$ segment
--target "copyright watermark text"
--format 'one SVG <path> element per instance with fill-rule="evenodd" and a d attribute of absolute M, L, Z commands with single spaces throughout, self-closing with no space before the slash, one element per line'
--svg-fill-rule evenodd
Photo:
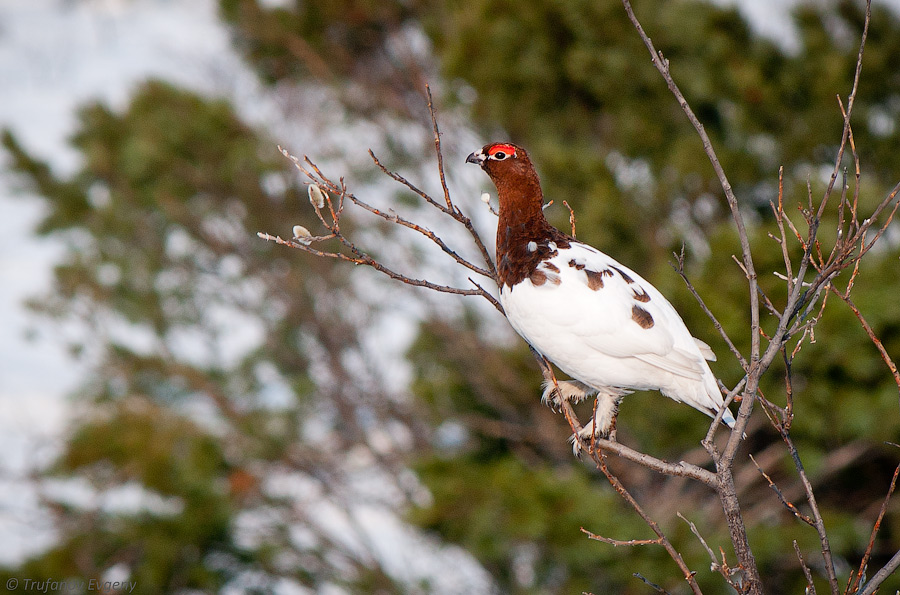
<path fill-rule="evenodd" d="M 75 578 L 62 580 L 45 579 L 41 580 L 10 578 L 6 582 L 6 586 L 9 591 L 18 589 L 24 591 L 31 591 L 39 593 L 51 593 L 82 592 L 107 594 L 120 593 L 131 593 L 137 585 L 137 581 L 105 581 L 97 579 L 79 579 Z"/>

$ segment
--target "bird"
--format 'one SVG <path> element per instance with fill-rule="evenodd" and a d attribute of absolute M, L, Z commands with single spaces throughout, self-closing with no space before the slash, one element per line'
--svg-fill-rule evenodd
<path fill-rule="evenodd" d="M 479 165 L 496 186 L 499 202 L 496 254 L 497 281 L 500 287 L 500 302 L 512 327 L 532 348 L 572 378 L 544 384 L 543 401 L 558 407 L 563 400 L 576 403 L 594 395 L 597 399 L 593 419 L 572 440 L 577 455 L 579 438 L 590 441 L 595 437 L 615 439 L 615 427 L 619 406 L 625 396 L 637 390 L 655 390 L 677 402 L 685 403 L 713 418 L 721 411 L 721 421 L 732 428 L 736 421 L 727 407 L 707 360 L 714 361 L 716 356 L 707 344 L 692 336 L 680 315 L 663 294 L 637 273 L 601 251 L 566 234 L 550 224 L 544 216 L 544 199 L 538 174 L 524 148 L 506 141 L 488 144 L 467 156 L 466 162 Z"/>

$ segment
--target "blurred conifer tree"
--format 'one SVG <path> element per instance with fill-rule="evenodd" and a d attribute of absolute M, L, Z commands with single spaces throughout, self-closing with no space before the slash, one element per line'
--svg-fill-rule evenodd
<path fill-rule="evenodd" d="M 80 110 L 80 127 L 71 141 L 85 160 L 79 172 L 63 180 L 6 133 L 2 141 L 24 183 L 47 199 L 48 212 L 38 231 L 62 239 L 68 247 L 50 292 L 31 305 L 64 326 L 76 323 L 84 330 L 70 347 L 91 362 L 94 371 L 79 393 L 91 406 L 47 478 L 82 478 L 100 501 L 108 491 L 130 486 L 170 501 L 160 510 L 140 505 L 137 512 L 47 502 L 58 515 L 60 544 L 6 576 L 100 579 L 111 566 L 124 564 L 139 593 L 215 592 L 227 586 L 265 594 L 282 578 L 313 587 L 326 583 L 382 587 L 394 584 L 375 562 L 332 540 L 295 500 L 265 485 L 290 473 L 304 477 L 327 498 L 343 481 L 342 453 L 367 442 L 365 422 L 378 427 L 405 415 L 373 388 L 367 395 L 348 380 L 340 358 L 351 354 L 360 334 L 353 317 L 367 315 L 346 287 L 348 270 L 317 259 L 295 271 L 290 255 L 256 239 L 255 230 L 288 228 L 307 198 L 270 139 L 241 122 L 226 101 L 205 99 L 161 82 L 149 82 L 138 89 L 122 114 L 96 103 Z M 326 358 L 316 365 L 336 379 L 322 388 L 311 376 L 312 358 Z M 317 421 L 316 436 L 309 435 L 311 420 Z M 298 527 L 312 535 L 296 540 Z M 326 438 L 332 449 L 318 446 Z"/>

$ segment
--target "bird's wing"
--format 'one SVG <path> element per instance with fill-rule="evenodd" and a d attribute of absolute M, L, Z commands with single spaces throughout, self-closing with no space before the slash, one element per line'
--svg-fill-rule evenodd
<path fill-rule="evenodd" d="M 584 348 L 596 350 L 608 356 L 620 358 L 635 358 L 651 366 L 683 377 L 700 380 L 704 375 L 703 351 L 712 353 L 705 344 L 701 347 L 690 334 L 677 312 L 659 291 L 636 273 L 598 250 L 578 242 L 571 242 L 568 248 L 558 250 L 557 254 L 537 267 L 549 281 L 531 285 L 529 299 L 543 320 L 537 325 L 521 322 L 532 329 L 518 329 L 526 338 L 538 325 L 547 333 L 557 333 L 556 341 L 572 341 Z"/>

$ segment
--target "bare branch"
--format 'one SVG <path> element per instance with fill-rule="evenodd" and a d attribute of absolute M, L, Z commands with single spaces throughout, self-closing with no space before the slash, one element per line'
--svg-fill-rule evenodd
<path fill-rule="evenodd" d="M 358 198 L 353 193 L 346 193 L 346 195 L 353 203 L 367 211 L 380 217 L 387 221 L 406 227 L 415 231 L 426 237 L 437 245 L 447 254 L 453 258 L 456 262 L 469 269 L 477 273 L 486 277 L 492 278 L 492 274 L 487 270 L 478 266 L 459 256 L 456 252 L 449 248 L 443 240 L 433 232 L 392 212 L 386 213 L 372 206 Z"/>
<path fill-rule="evenodd" d="M 500 303 L 491 293 L 486 290 L 479 284 L 471 278 L 467 279 L 476 287 L 483 297 L 489 301 L 500 313 L 500 314 L 505 316 L 505 311 Z"/>
<path fill-rule="evenodd" d="M 830 180 L 818 212 L 818 218 L 821 218 L 839 172 L 847 142 L 850 137 L 850 121 L 862 69 L 862 60 L 871 18 L 871 0 L 867 0 L 865 17 L 859 47 L 852 88 L 848 99 L 846 111 L 841 107 L 844 117 L 844 121 L 841 141 L 834 167 Z"/>
<path fill-rule="evenodd" d="M 807 475 L 796 447 L 788 431 L 782 425 L 779 429 L 783 440 L 787 446 L 804 489 L 812 514 L 813 525 L 819 537 L 825 570 L 833 595 L 838 595 L 839 589 L 830 544 L 822 516 L 819 509 L 812 485 Z"/>
<path fill-rule="evenodd" d="M 814 521 L 810 518 L 802 513 L 796 506 L 787 499 L 768 474 L 760 467 L 755 458 L 751 455 L 748 456 L 754 464 L 761 475 L 765 478 L 768 483 L 770 488 L 774 491 L 784 506 L 797 518 L 811 526 L 815 526 Z"/>
<path fill-rule="evenodd" d="M 571 234 L 574 239 L 576 236 L 576 221 L 574 212 L 572 208 L 565 199 L 562 204 L 569 210 L 570 215 L 569 220 L 571 228 Z"/>
<path fill-rule="evenodd" d="M 440 180 L 444 194 L 446 204 L 448 209 L 454 210 L 454 206 L 451 200 L 449 190 L 446 182 L 443 164 L 443 158 L 441 146 L 440 134 L 433 104 L 433 100 L 430 86 L 426 83 L 425 87 L 427 96 L 427 104 L 431 119 L 434 136 L 434 142 L 437 159 Z"/>
<path fill-rule="evenodd" d="M 438 209 L 447 214 L 451 214 L 452 210 L 436 201 L 429 195 L 414 185 L 401 175 L 390 170 L 382 164 L 371 149 L 367 151 L 377 167 L 384 173 L 399 183 L 403 185 L 422 198 L 427 202 Z"/>
<path fill-rule="evenodd" d="M 878 571 L 859 593 L 859 595 L 873 595 L 885 580 L 899 568 L 900 568 L 900 551 L 898 551 L 881 570 Z"/>
<path fill-rule="evenodd" d="M 688 584 L 695 595 L 701 595 L 702 593 L 696 581 L 695 572 L 689 569 L 680 553 L 674 548 L 657 524 L 643 509 L 614 474 L 607 467 L 605 455 L 601 452 L 594 451 L 593 458 L 599 468 L 619 495 L 631 506 L 657 536 L 660 544 L 666 551 L 682 572 L 684 579 Z"/>
<path fill-rule="evenodd" d="M 659 538 L 653 539 L 647 539 L 639 540 L 635 539 L 629 540 L 618 540 L 595 534 L 582 527 L 579 529 L 591 539 L 613 545 L 614 547 L 623 546 L 659 545 L 661 543 Z"/>
<path fill-rule="evenodd" d="M 634 450 L 620 443 L 597 437 L 596 442 L 596 451 L 608 452 L 662 474 L 692 479 L 712 487 L 716 486 L 715 474 L 701 467 L 682 461 L 675 463 L 671 463 Z"/>
<path fill-rule="evenodd" d="M 785 267 L 788 291 L 789 295 L 793 289 L 793 277 L 791 261 L 788 251 L 787 242 L 787 237 L 784 224 L 785 215 L 783 205 L 783 165 L 779 170 L 778 197 L 778 204 L 777 209 L 774 204 L 770 203 L 773 211 L 780 234 L 780 238 L 779 242 L 781 246 Z"/>
<path fill-rule="evenodd" d="M 798 544 L 796 540 L 793 540 L 793 546 L 801 566 L 801 568 L 807 581 L 806 595 L 816 595 L 816 591 L 811 572 L 804 560 Z"/>
<path fill-rule="evenodd" d="M 874 331 L 863 316 L 859 309 L 847 295 L 838 291 L 832 286 L 830 286 L 831 291 L 839 297 L 848 305 L 875 346 L 894 378 L 894 380 L 898 387 L 898 391 L 900 391 L 900 372 L 890 356 L 879 338 L 875 335 Z"/>
<path fill-rule="evenodd" d="M 718 461 L 719 455 L 718 450 L 713 440 L 716 430 L 719 429 L 721 422 L 725 412 L 733 401 L 737 398 L 738 393 L 742 390 L 746 383 L 747 379 L 746 373 L 745 375 L 732 390 L 726 392 L 722 407 L 720 408 L 710 425 L 707 433 L 701 443 L 714 462 Z M 724 390 L 724 385 L 719 380 L 720 390 Z"/>
<path fill-rule="evenodd" d="M 677 516 L 687 523 L 691 531 L 697 538 L 710 557 L 711 561 L 711 569 L 716 570 L 720 567 L 714 552 L 709 546 L 706 541 L 702 536 L 694 523 L 686 518 L 679 512 L 677 512 Z"/>
<path fill-rule="evenodd" d="M 889 502 L 894 492 L 900 472 L 900 466 L 898 466 L 893 475 L 889 489 L 881 507 L 879 514 L 874 524 L 868 545 L 865 551 L 857 572 L 854 576 L 851 572 L 851 581 L 846 591 L 846 595 L 851 595 L 857 592 L 858 588 L 863 577 L 878 533 Z"/>
<path fill-rule="evenodd" d="M 732 341 L 715 315 L 711 311 L 688 278 L 684 269 L 684 262 L 685 258 L 684 247 L 683 245 L 680 253 L 672 253 L 677 262 L 672 266 L 685 283 L 687 287 L 711 321 L 735 357 L 740 363 L 745 372 L 748 370 L 748 363 Z"/>
<path fill-rule="evenodd" d="M 383 265 L 367 254 L 356 249 L 354 251 L 355 256 L 349 256 L 343 253 L 327 252 L 318 250 L 302 243 L 288 240 L 262 232 L 258 232 L 257 236 L 266 241 L 273 241 L 278 244 L 306 251 L 317 256 L 335 258 L 356 264 L 366 265 L 380 272 L 393 279 L 412 286 L 421 287 L 444 293 L 472 296 L 483 296 L 486 292 L 482 289 L 463 289 L 437 284 L 429 281 L 412 278 L 396 272 Z"/>
<path fill-rule="evenodd" d="M 497 274 L 494 262 L 486 246 L 469 218 L 465 215 L 454 205 L 445 206 L 439 203 L 429 195 L 418 188 L 401 175 L 391 171 L 380 162 L 371 150 L 369 150 L 370 156 L 381 171 L 399 183 L 405 186 L 431 204 L 463 225 L 470 234 L 486 265 L 490 277 L 497 281 Z M 443 176 L 442 164 L 441 167 L 441 175 Z"/>
<path fill-rule="evenodd" d="M 668 591 L 656 584 L 651 582 L 639 573 L 633 573 L 632 577 L 633 576 L 652 588 L 657 592 L 667 595 L 670 595 Z"/>

